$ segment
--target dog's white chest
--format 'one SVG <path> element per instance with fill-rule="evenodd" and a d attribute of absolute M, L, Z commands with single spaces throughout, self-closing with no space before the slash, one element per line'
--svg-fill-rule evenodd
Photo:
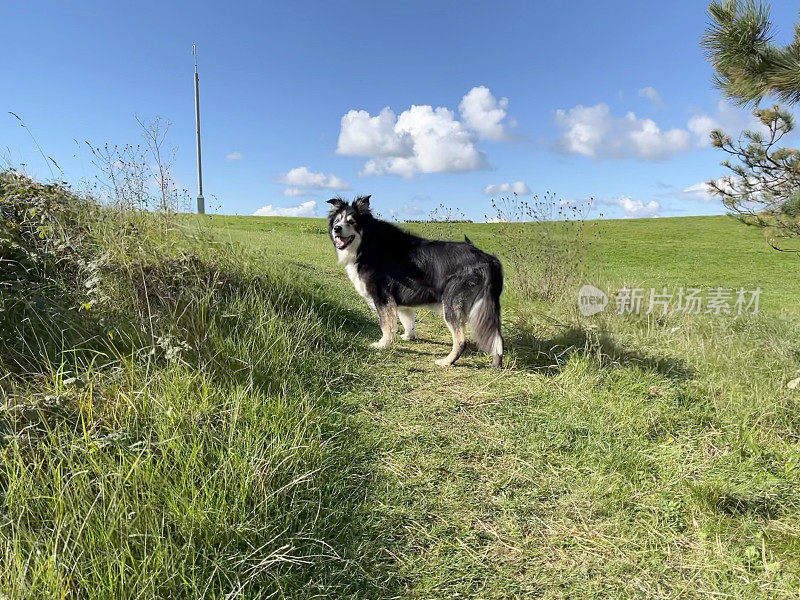
<path fill-rule="evenodd" d="M 350 263 L 346 265 L 346 270 L 347 274 L 358 294 L 363 298 L 364 298 L 369 306 L 373 307 L 373 302 L 367 291 L 366 283 L 359 275 L 357 267 L 355 263 Z"/>

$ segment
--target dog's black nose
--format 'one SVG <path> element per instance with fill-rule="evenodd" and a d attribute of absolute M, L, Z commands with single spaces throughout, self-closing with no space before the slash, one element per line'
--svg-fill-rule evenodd
<path fill-rule="evenodd" d="M 338 225 L 337 225 L 333 227 L 334 234 L 335 233 L 341 233 L 342 229 L 342 227 Z"/>

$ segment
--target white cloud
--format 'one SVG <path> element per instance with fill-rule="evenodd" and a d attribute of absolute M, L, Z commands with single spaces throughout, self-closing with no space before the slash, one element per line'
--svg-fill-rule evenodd
<path fill-rule="evenodd" d="M 486 167 L 485 153 L 475 147 L 475 135 L 460 122 L 454 119 L 454 113 L 448 109 L 441 107 L 434 109 L 430 106 L 413 106 L 400 114 L 394 128 L 399 139 L 410 138 L 412 151 L 410 155 L 373 156 L 365 165 L 362 174 L 367 175 L 393 174 L 411 178 L 415 173 L 460 172 L 477 170 Z"/>
<path fill-rule="evenodd" d="M 710 193 L 707 182 L 700 182 L 684 188 L 681 190 L 681 194 L 688 197 L 706 202 L 709 202 L 717 198 Z"/>
<path fill-rule="evenodd" d="M 764 130 L 763 125 L 751 114 L 721 99 L 714 114 L 698 113 L 688 119 L 686 128 L 661 129 L 653 119 L 639 118 L 631 111 L 623 117 L 613 116 L 607 104 L 602 103 L 592 106 L 579 105 L 567 110 L 556 110 L 555 121 L 562 132 L 556 143 L 556 148 L 565 153 L 583 155 L 594 159 L 621 158 L 636 158 L 652 161 L 666 160 L 680 153 L 710 146 L 710 131 L 719 128 L 735 138 L 742 129 Z M 651 87 L 639 89 L 639 95 L 650 99 L 656 104 L 661 101 L 657 91 Z"/>
<path fill-rule="evenodd" d="M 691 136 L 688 130 L 674 129 L 662 131 L 652 119 L 639 119 L 633 112 L 629 112 L 623 117 L 616 117 L 612 115 L 608 106 L 603 103 L 587 107 L 579 105 L 567 111 L 559 109 L 556 113 L 556 124 L 564 130 L 557 143 L 557 147 L 567 153 L 584 155 L 594 159 L 633 157 L 651 161 L 659 161 L 668 159 L 691 148 Z"/>
<path fill-rule="evenodd" d="M 713 194 L 707 182 L 700 182 L 681 189 L 681 196 L 704 202 L 711 203 L 717 202 L 721 204 L 722 200 L 719 195 Z M 744 181 L 739 178 L 731 176 L 725 176 L 715 180 L 718 185 L 724 190 L 729 192 L 734 190 L 734 185 Z"/>
<path fill-rule="evenodd" d="M 659 202 L 652 200 L 646 203 L 640 200 L 634 199 L 627 196 L 621 196 L 613 200 L 605 201 L 604 203 L 621 207 L 627 217 L 640 218 L 653 217 L 657 215 L 661 208 Z"/>
<path fill-rule="evenodd" d="M 287 185 L 300 188 L 328 189 L 333 190 L 346 190 L 350 188 L 349 184 L 333 174 L 316 173 L 312 172 L 305 166 L 301 166 L 293 169 L 279 176 L 279 181 Z"/>
<path fill-rule="evenodd" d="M 740 108 L 732 105 L 723 99 L 718 101 L 716 115 L 712 117 L 704 112 L 689 118 L 688 127 L 696 137 L 696 143 L 698 147 L 705 147 L 710 145 L 710 135 L 712 130 L 719 128 L 736 138 L 741 130 L 765 130 L 763 124 L 751 113 Z"/>
<path fill-rule="evenodd" d="M 651 86 L 647 86 L 638 90 L 638 96 L 649 99 L 655 106 L 663 106 L 663 101 L 658 92 L 655 88 Z"/>
<path fill-rule="evenodd" d="M 717 119 L 724 130 L 733 133 L 737 133 L 741 130 L 750 129 L 763 129 L 764 125 L 750 111 L 734 105 L 721 98 L 717 105 Z"/>
<path fill-rule="evenodd" d="M 486 86 L 478 86 L 471 89 L 462 99 L 459 105 L 460 114 L 466 126 L 478 133 L 479 138 L 498 141 L 509 138 L 502 121 L 507 117 L 508 98 L 502 98 L 498 101 Z"/>
<path fill-rule="evenodd" d="M 701 200 L 704 202 L 711 202 L 711 195 L 708 190 L 708 185 L 705 181 L 685 187 L 681 191 L 681 195 L 697 200 Z"/>
<path fill-rule="evenodd" d="M 526 195 L 532 193 L 529 187 L 523 180 L 511 183 L 489 184 L 483 188 L 483 193 L 488 196 L 494 196 L 508 194 Z"/>
<path fill-rule="evenodd" d="M 307 195 L 307 191 L 294 187 L 284 189 L 283 195 L 288 197 L 301 196 Z"/>
<path fill-rule="evenodd" d="M 413 142 L 407 132 L 396 132 L 397 115 L 388 107 L 384 107 L 377 116 L 371 117 L 367 111 L 361 110 L 351 110 L 342 117 L 338 145 L 336 151 L 339 154 L 359 156 L 411 156 L 413 148 Z"/>
<path fill-rule="evenodd" d="M 233 161 L 240 160 L 244 158 L 243 154 L 237 151 L 235 151 L 226 155 L 226 160 Z"/>
<path fill-rule="evenodd" d="M 710 135 L 712 130 L 719 127 L 719 123 L 713 118 L 704 114 L 691 117 L 688 122 L 688 128 L 696 137 L 696 143 L 698 147 L 707 147 L 710 143 Z"/>
<path fill-rule="evenodd" d="M 462 121 L 457 120 L 453 111 L 445 107 L 434 108 L 429 105 L 413 105 L 398 115 L 387 106 L 376 117 L 363 110 L 351 110 L 342 117 L 337 154 L 369 157 L 360 175 L 398 175 L 409 178 L 417 173 L 464 172 L 482 169 L 487 166 L 485 153 L 476 146 L 478 139 L 507 139 L 507 134 L 503 122 L 506 116 L 507 99 L 496 100 L 487 87 L 475 87 L 463 97 L 460 106 Z"/>
<path fill-rule="evenodd" d="M 632 126 L 628 134 L 635 155 L 642 158 L 653 161 L 665 160 L 680 152 L 687 150 L 690 145 L 690 136 L 687 131 L 680 129 L 672 129 L 662 132 L 653 120 L 649 119 L 637 120 L 632 112 L 626 116 L 626 121 Z"/>
<path fill-rule="evenodd" d="M 284 207 L 278 207 L 271 204 L 262 207 L 253 213 L 256 216 L 280 216 L 303 217 L 316 217 L 317 202 L 312 200 L 300 204 L 296 206 Z"/>

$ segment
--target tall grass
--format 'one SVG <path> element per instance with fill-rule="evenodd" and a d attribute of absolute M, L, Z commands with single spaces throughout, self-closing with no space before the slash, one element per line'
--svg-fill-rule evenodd
<path fill-rule="evenodd" d="M 344 401 L 343 392 L 362 374 L 355 368 L 352 336 L 344 329 L 345 315 L 316 292 L 297 283 L 296 273 L 274 270 L 226 245 L 168 232 L 146 214 L 99 207 L 58 186 L 44 186 L 7 172 L 0 195 L 5 221 L 4 265 L 17 265 L 2 271 L 3 311 L 0 315 L 0 346 L 6 375 L 2 378 L 0 488 L 0 591 L 12 598 L 118 598 L 315 596 L 318 590 L 368 598 L 374 582 L 364 562 L 372 536 L 360 510 L 371 475 L 369 448 Z"/>

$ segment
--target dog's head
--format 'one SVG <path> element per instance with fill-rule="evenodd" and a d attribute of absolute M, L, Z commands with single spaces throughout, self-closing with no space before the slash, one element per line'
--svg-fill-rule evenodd
<path fill-rule="evenodd" d="M 355 199 L 351 204 L 337 197 L 327 202 L 332 205 L 329 215 L 329 234 L 339 257 L 339 261 L 345 261 L 347 256 L 355 256 L 362 240 L 365 222 L 372 217 L 369 204 L 370 196 L 362 196 Z"/>

